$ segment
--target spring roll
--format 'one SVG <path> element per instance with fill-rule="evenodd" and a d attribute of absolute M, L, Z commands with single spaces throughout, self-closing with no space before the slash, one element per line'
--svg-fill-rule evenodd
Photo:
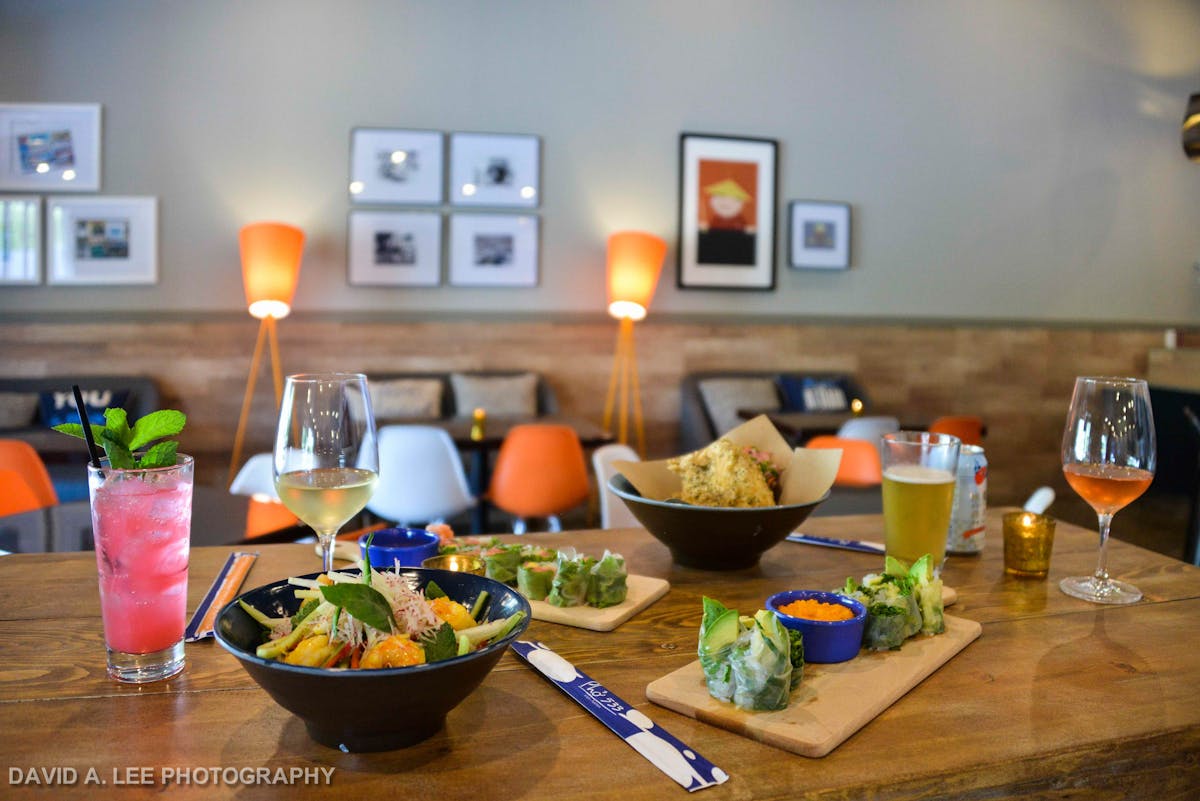
<path fill-rule="evenodd" d="M 484 560 L 486 571 L 486 576 L 505 584 L 513 584 L 516 580 L 518 567 L 521 561 L 520 547 L 513 545 L 498 545 L 491 548 L 487 548 L 480 552 L 480 557 Z"/>
<path fill-rule="evenodd" d="M 553 582 L 551 591 L 545 600 L 549 603 L 561 607 L 568 607 L 586 604 L 589 574 L 596 560 L 592 557 L 577 554 L 573 547 L 559 551 L 556 563 L 557 572 Z"/>
<path fill-rule="evenodd" d="M 624 558 L 619 554 L 614 554 L 606 550 L 603 556 L 592 568 L 589 574 L 587 592 L 587 604 L 594 607 L 602 608 L 614 606 L 624 602 L 627 596 L 627 572 Z"/>
<path fill-rule="evenodd" d="M 544 600 L 550 593 L 556 572 L 556 567 L 554 562 L 527 560 L 518 567 L 517 576 L 517 586 L 519 591 L 530 600 Z"/>

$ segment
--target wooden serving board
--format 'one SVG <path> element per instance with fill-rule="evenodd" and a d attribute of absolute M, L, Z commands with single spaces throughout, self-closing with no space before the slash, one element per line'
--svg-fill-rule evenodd
<path fill-rule="evenodd" d="M 666 594 L 670 586 L 666 580 L 630 574 L 627 578 L 628 595 L 625 601 L 615 606 L 600 608 L 586 606 L 558 607 L 542 601 L 529 600 L 534 619 L 603 632 L 612 631 Z"/>
<path fill-rule="evenodd" d="M 698 660 L 647 685 L 646 694 L 650 701 L 680 713 L 785 750 L 808 757 L 823 757 L 980 636 L 980 623 L 946 615 L 946 632 L 933 637 L 918 635 L 906 641 L 900 651 L 862 652 L 851 661 L 833 664 L 805 664 L 803 682 L 792 694 L 787 709 L 771 712 L 748 712 L 710 696 Z"/>

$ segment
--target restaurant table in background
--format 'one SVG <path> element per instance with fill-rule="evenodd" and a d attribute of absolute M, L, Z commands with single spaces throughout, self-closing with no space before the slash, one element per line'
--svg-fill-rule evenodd
<path fill-rule="evenodd" d="M 1110 568 L 1145 591 L 1145 601 L 1111 608 L 1069 598 L 1056 588 L 1059 578 L 1093 569 L 1097 533 L 1060 522 L 1048 580 L 1017 579 L 1004 574 L 998 509 L 991 509 L 984 554 L 949 558 L 943 577 L 959 594 L 949 613 L 982 623 L 982 636 L 822 759 L 803 758 L 653 705 L 644 699 L 647 684 L 695 660 L 702 597 L 708 595 L 748 613 L 772 593 L 789 588 L 832 587 L 881 567 L 879 556 L 784 542 L 767 552 L 757 568 L 712 573 L 673 566 L 667 549 L 641 529 L 526 535 L 521 542 L 623 552 L 633 573 L 669 579 L 668 595 L 611 633 L 601 633 L 534 620 L 523 638 L 543 642 L 732 776 L 726 784 L 702 790 L 702 799 L 928 798 L 985 799 L 1102 795 L 1113 798 L 1195 799 L 1200 783 L 1200 650 L 1189 645 L 1200 640 L 1200 568 L 1115 540 L 1110 543 Z M 197 798 L 383 798 L 404 787 L 424 798 L 621 799 L 685 798 L 672 781 L 512 654 L 507 654 L 479 688 L 448 716 L 446 727 L 423 744 L 387 753 L 347 754 L 311 742 L 301 722 L 274 703 L 214 641 L 187 645 L 187 670 L 174 680 L 144 687 L 123 686 L 107 679 L 93 558 L 88 554 L 15 555 L 0 559 L 0 634 L 6 651 L 0 672 L 0 730 L 20 734 L 0 739 L 0 762 L 11 768 L 49 767 L 94 768 L 106 781 L 132 767 L 150 770 L 146 797 L 163 792 L 162 768 L 334 769 L 329 783 L 244 787 L 237 780 L 206 785 Z M 247 588 L 319 568 L 311 545 L 265 545 L 246 582 Z M 873 516 L 810 518 L 805 532 L 837 538 L 881 540 L 881 519 Z M 194 609 L 231 548 L 194 549 L 188 609 Z M 7 795 L 24 798 L 104 798 L 106 787 L 11 787 Z"/>
<path fill-rule="evenodd" d="M 55 506 L 0 518 L 0 550 L 23 553 L 94 550 L 89 500 L 62 503 Z M 248 516 L 255 501 L 245 496 L 231 494 L 223 488 L 196 485 L 193 490 L 191 547 L 239 543 L 247 539 Z M 291 541 L 312 533 L 306 527 L 289 525 L 266 535 L 261 541 Z"/>
<path fill-rule="evenodd" d="M 469 481 L 472 493 L 478 499 L 471 518 L 471 531 L 474 535 L 488 532 L 488 513 L 489 505 L 485 497 L 489 485 L 492 453 L 498 450 L 508 432 L 517 425 L 530 424 L 557 424 L 570 426 L 580 438 L 581 445 L 586 449 L 593 448 L 612 442 L 613 436 L 597 424 L 584 419 L 547 416 L 534 418 L 520 417 L 487 416 L 483 425 L 482 436 L 477 439 L 472 439 L 473 417 L 458 417 L 428 422 L 447 431 L 460 451 L 470 455 Z"/>
<path fill-rule="evenodd" d="M 843 412 L 814 412 L 752 409 L 739 409 L 737 413 L 739 418 L 746 420 L 765 414 L 776 428 L 789 442 L 793 447 L 800 446 L 814 436 L 836 434 L 845 422 L 865 415 L 847 410 Z M 924 430 L 928 427 L 928 422 L 905 421 L 901 419 L 900 426 L 902 430 Z"/>

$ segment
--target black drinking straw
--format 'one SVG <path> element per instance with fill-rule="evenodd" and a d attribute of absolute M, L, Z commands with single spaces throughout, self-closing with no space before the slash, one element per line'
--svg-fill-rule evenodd
<path fill-rule="evenodd" d="M 92 433 L 90 422 L 86 416 L 85 407 L 79 385 L 73 385 L 73 390 L 77 411 L 82 427 L 92 466 L 98 470 L 101 468 L 100 459 Z"/>

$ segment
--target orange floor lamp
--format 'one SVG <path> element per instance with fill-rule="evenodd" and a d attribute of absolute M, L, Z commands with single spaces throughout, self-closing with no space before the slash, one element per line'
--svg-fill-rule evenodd
<path fill-rule="evenodd" d="M 628 423 L 631 409 L 637 438 L 637 450 L 645 458 L 645 434 L 635 352 L 634 323 L 645 318 L 659 279 L 667 246 L 663 239 L 648 233 L 631 231 L 613 233 L 608 240 L 607 263 L 608 313 L 619 321 L 614 359 L 606 400 L 603 423 L 604 430 L 611 432 L 614 408 L 619 409 L 617 441 L 628 445 L 629 438 Z"/>
<path fill-rule="evenodd" d="M 261 222 L 244 226 L 239 234 L 244 289 L 250 315 L 261 320 L 236 433 L 229 473 L 229 483 L 233 481 L 241 458 L 245 432 L 265 343 L 269 348 L 269 357 L 272 367 L 276 409 L 282 401 L 283 382 L 276 327 L 276 321 L 289 315 L 298 279 L 305 235 L 299 228 L 277 222 Z"/>

